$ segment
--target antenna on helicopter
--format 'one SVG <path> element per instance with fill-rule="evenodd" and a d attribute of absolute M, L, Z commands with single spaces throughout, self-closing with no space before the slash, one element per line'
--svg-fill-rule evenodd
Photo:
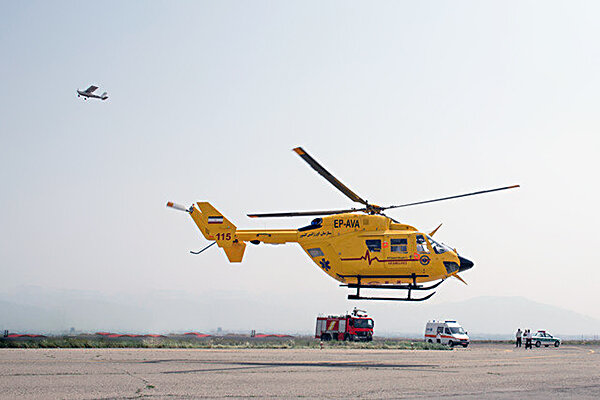
<path fill-rule="evenodd" d="M 189 252 L 196 255 L 197 255 L 203 252 L 218 242 L 215 241 L 214 242 L 210 244 L 204 248 L 197 252 L 191 251 Z"/>

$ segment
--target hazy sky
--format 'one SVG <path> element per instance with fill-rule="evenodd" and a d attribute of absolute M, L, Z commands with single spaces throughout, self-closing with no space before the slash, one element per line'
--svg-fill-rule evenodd
<path fill-rule="evenodd" d="M 443 284 L 430 302 L 434 304 L 485 296 L 518 295 L 600 318 L 600 263 L 598 259 L 600 114 L 600 4 L 596 2 L 507 1 L 399 2 L 318 1 L 68 2 L 2 1 L 0 16 L 0 292 L 31 284 L 53 289 L 90 290 L 110 294 L 173 290 L 208 296 L 215 290 L 234 291 L 242 298 L 268 294 L 277 305 L 297 304 L 309 299 L 314 314 L 372 305 L 345 301 L 346 290 L 320 271 L 297 245 L 248 247 L 242 264 L 229 264 L 223 252 L 214 248 L 197 257 L 188 253 L 207 245 L 188 216 L 164 208 L 169 199 L 185 204 L 207 199 L 240 228 L 300 227 L 311 218 L 250 221 L 245 213 L 346 207 L 354 205 L 289 150 L 301 145 L 359 195 L 382 206 L 519 183 L 522 189 L 392 211 L 388 215 L 427 231 L 444 222 L 436 236 L 475 262 L 475 268 L 463 274 L 468 287 L 454 279 Z M 78 99 L 75 91 L 94 84 L 111 96 L 106 102 Z M 410 306 L 382 302 L 376 306 L 380 313 L 410 312 Z"/>

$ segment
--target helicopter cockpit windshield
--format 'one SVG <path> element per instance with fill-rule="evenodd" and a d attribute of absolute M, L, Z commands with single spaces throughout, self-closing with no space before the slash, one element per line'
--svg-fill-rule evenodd
<path fill-rule="evenodd" d="M 436 254 L 440 254 L 451 251 L 453 250 L 448 246 L 442 243 L 440 243 L 436 242 L 433 238 L 428 235 L 427 234 L 427 238 Z"/>

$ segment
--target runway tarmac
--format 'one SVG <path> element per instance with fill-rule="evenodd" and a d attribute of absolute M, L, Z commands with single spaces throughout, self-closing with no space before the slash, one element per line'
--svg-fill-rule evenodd
<path fill-rule="evenodd" d="M 372 350 L 325 349 L 321 350 L 240 350 L 172 349 L 0 349 L 0 399 L 24 398 L 31 399 L 63 398 L 68 399 L 193 398 L 427 398 L 516 398 L 539 399 L 574 397 L 594 399 L 600 398 L 600 346 L 563 346 L 559 348 L 518 349 L 506 344 L 473 344 L 470 348 L 450 351 Z"/>

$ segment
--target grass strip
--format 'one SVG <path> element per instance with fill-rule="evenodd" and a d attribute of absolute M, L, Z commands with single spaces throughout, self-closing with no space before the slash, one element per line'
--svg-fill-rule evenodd
<path fill-rule="evenodd" d="M 195 339 L 152 338 L 130 339 L 116 338 L 112 339 L 102 338 L 53 337 L 37 339 L 10 339 L 0 338 L 0 348 L 35 348 L 39 349 L 62 348 L 160 348 L 176 349 L 180 348 L 197 349 L 318 349 L 321 345 L 318 340 L 307 338 L 297 338 L 281 340 L 245 340 L 225 338 Z M 370 342 L 339 342 L 335 341 L 323 343 L 323 349 L 386 349 L 395 350 L 399 349 L 414 350 L 449 350 L 449 346 L 418 341 L 383 339 Z"/>

